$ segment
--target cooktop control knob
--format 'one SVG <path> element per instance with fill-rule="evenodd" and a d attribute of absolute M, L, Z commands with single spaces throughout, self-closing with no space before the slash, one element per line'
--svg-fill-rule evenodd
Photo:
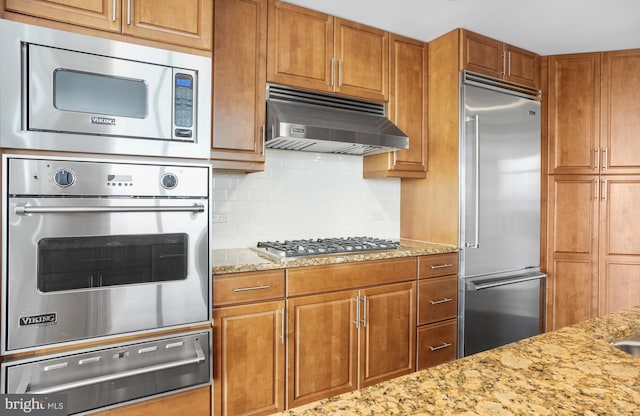
<path fill-rule="evenodd" d="M 161 178 L 161 184 L 163 188 L 168 189 L 173 189 L 177 186 L 178 180 L 177 176 L 175 174 L 171 173 L 165 173 Z"/>
<path fill-rule="evenodd" d="M 57 186 L 66 188 L 74 184 L 76 179 L 75 173 L 71 169 L 62 168 L 55 172 L 53 177 L 54 181 Z"/>

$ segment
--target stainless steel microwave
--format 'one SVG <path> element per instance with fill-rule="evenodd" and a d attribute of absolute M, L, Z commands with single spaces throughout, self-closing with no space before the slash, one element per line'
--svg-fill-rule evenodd
<path fill-rule="evenodd" d="M 211 58 L 207 57 L 82 35 L 4 20 L 0 20 L 0 50 L 3 56 L 3 63 L 0 67 L 0 147 L 119 154 L 199 158 L 208 159 L 210 151 Z"/>

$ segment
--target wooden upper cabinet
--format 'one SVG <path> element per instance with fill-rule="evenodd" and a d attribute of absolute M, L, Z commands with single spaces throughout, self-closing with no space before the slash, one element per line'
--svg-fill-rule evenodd
<path fill-rule="evenodd" d="M 465 69 L 470 71 L 530 87 L 537 88 L 539 84 L 539 55 L 491 38 L 468 31 L 463 29 L 462 46 L 461 51 L 462 55 L 461 64 L 461 69 Z"/>
<path fill-rule="evenodd" d="M 274 83 L 328 92 L 336 92 L 362 98 L 386 101 L 388 97 L 388 33 L 380 30 L 311 10 L 275 0 L 269 0 L 267 80 Z"/>
<path fill-rule="evenodd" d="M 271 82 L 323 91 L 333 91 L 333 70 L 334 20 L 332 16 L 286 3 L 274 0 L 269 0 L 267 79 Z"/>
<path fill-rule="evenodd" d="M 400 128 L 409 138 L 409 149 L 374 155 L 365 156 L 363 162 L 364 178 L 389 177 L 414 178 L 425 178 L 427 167 L 427 61 L 427 45 L 419 41 L 391 34 L 389 45 L 390 74 L 388 115 L 390 120 Z"/>
<path fill-rule="evenodd" d="M 343 94 L 382 101 L 386 101 L 388 97 L 389 73 L 389 33 L 384 31 L 335 17 L 335 39 L 334 56 L 337 61 L 334 65 L 334 87 L 335 91 Z"/>
<path fill-rule="evenodd" d="M 212 149 L 212 167 L 219 169 L 230 169 L 248 172 L 263 170 L 265 157 L 264 150 L 265 123 L 266 108 L 265 101 L 267 37 L 267 0 L 215 0 L 215 27 L 213 62 Z"/>
<path fill-rule="evenodd" d="M 600 162 L 600 75 L 601 61 L 599 52 L 553 56 L 549 58 L 548 96 L 548 128 L 549 164 L 548 169 L 550 174 L 589 174 L 598 173 Z"/>
<path fill-rule="evenodd" d="M 192 48 L 212 50 L 212 31 L 213 8 L 211 0 L 79 0 L 72 1 L 63 0 L 5 0 L 5 9 L 8 11 L 100 30 L 124 34 L 144 39 Z"/>
<path fill-rule="evenodd" d="M 603 53 L 602 68 L 602 111 L 601 150 L 602 154 L 601 171 L 605 173 L 640 173 L 640 101 L 637 96 L 640 89 L 640 49 L 628 50 Z"/>
<path fill-rule="evenodd" d="M 122 3 L 122 33 L 129 35 L 187 47 L 211 50 L 213 41 L 212 36 L 213 2 L 209 0 L 128 0 Z"/>
<path fill-rule="evenodd" d="M 71 2 L 67 0 L 5 0 L 5 10 L 53 20 L 97 29 L 110 31 L 119 33 L 121 29 L 120 8 L 120 0 L 116 2 L 112 0 L 78 0 Z"/>

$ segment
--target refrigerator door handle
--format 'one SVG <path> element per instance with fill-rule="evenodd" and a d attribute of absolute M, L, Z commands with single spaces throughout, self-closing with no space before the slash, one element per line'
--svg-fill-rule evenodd
<path fill-rule="evenodd" d="M 483 283 L 476 283 L 469 281 L 467 283 L 467 290 L 477 291 L 501 286 L 529 281 L 542 279 L 546 277 L 546 275 L 542 273 L 538 274 L 518 277 L 519 278 L 507 278 L 503 280 L 494 281 L 490 281 Z"/>
<path fill-rule="evenodd" d="M 479 248 L 479 205 L 480 169 L 480 135 L 479 128 L 480 122 L 479 113 L 466 119 L 465 121 L 475 121 L 475 145 L 476 149 L 475 154 L 475 203 L 475 239 L 473 243 L 465 242 L 464 246 L 467 248 Z"/>

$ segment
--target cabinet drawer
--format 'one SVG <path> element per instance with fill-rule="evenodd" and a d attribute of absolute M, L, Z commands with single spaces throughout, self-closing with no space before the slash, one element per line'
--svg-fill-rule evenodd
<path fill-rule="evenodd" d="M 458 297 L 457 298 L 458 288 L 458 280 L 457 276 L 449 276 L 419 281 L 418 293 L 418 325 L 422 325 L 456 317 L 457 313 Z"/>
<path fill-rule="evenodd" d="M 444 322 L 425 326 L 418 328 L 417 343 L 417 370 L 419 370 L 454 360 L 456 357 L 457 323 L 456 319 Z"/>
<path fill-rule="evenodd" d="M 283 298 L 285 293 L 285 270 L 274 270 L 276 271 L 253 272 L 213 276 L 213 301 L 214 307 L 238 303 L 242 303 L 258 301 L 270 299 Z"/>
<path fill-rule="evenodd" d="M 418 278 L 426 278 L 457 274 L 458 272 L 458 253 L 447 253 L 443 254 L 424 256 L 419 257 Z"/>

